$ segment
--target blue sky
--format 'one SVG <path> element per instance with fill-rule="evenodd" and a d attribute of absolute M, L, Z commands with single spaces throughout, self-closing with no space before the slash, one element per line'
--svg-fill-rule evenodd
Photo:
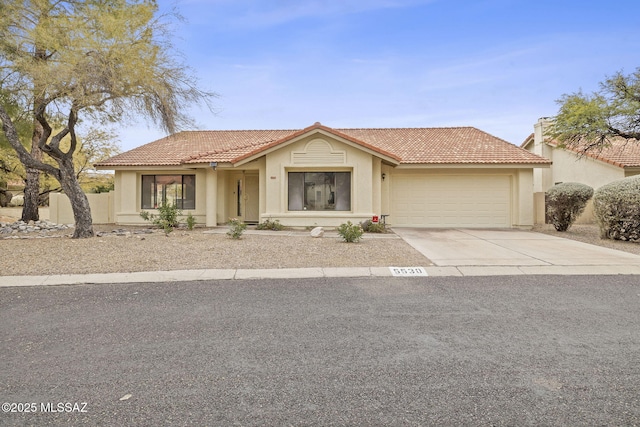
<path fill-rule="evenodd" d="M 618 71 L 629 73 L 640 67 L 640 31 L 637 26 L 640 4 L 637 0 L 226 0 L 158 0 L 162 12 L 174 7 L 187 19 L 176 27 L 175 45 L 184 55 L 184 62 L 194 69 L 202 87 L 217 93 L 216 114 L 198 107 L 191 110 L 199 129 L 298 129 L 320 122 L 331 127 L 428 127 L 473 126 L 518 145 L 531 133 L 538 118 L 557 114 L 556 100 L 566 93 L 596 90 L 600 81 Z M 125 151 L 165 135 L 144 122 L 119 129 L 120 144 Z"/>

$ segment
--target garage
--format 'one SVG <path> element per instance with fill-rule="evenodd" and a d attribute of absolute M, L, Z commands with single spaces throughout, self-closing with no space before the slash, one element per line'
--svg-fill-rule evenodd
<path fill-rule="evenodd" d="M 498 228 L 511 227 L 511 175 L 427 175 L 423 174 L 407 175 L 393 175 L 391 190 L 391 215 L 390 222 L 396 227 L 453 227 Z"/>

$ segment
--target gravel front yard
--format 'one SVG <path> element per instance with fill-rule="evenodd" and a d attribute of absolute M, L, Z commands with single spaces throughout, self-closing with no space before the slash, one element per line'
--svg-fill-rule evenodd
<path fill-rule="evenodd" d="M 0 236 L 0 276 L 25 275 L 74 274 L 194 269 L 234 269 L 328 267 L 425 266 L 432 265 L 430 261 L 394 234 L 384 235 L 367 234 L 359 244 L 343 243 L 334 233 L 322 238 L 311 238 L 308 233 L 270 232 L 262 234 L 246 234 L 238 241 L 227 237 L 224 229 L 217 233 L 205 233 L 203 229 L 175 231 L 168 236 L 158 229 L 148 233 L 136 234 L 146 229 L 140 228 L 96 225 L 95 232 L 105 232 L 103 236 L 90 239 L 69 239 L 69 231 L 48 233 L 52 237 L 9 239 Z M 640 255 L 640 244 L 600 239 L 597 225 L 574 225 L 565 233 L 556 232 L 551 225 L 535 226 L 534 231 L 571 239 Z M 128 233 L 112 233 L 113 229 L 123 228 Z"/>
<path fill-rule="evenodd" d="M 244 234 L 240 240 L 233 240 L 226 236 L 225 230 L 217 234 L 205 234 L 202 229 L 174 231 L 167 236 L 159 229 L 150 234 L 134 234 L 141 230 L 131 227 L 121 228 L 134 232 L 121 235 L 110 233 L 119 226 L 95 226 L 94 230 L 109 232 L 103 236 L 89 239 L 70 239 L 67 232 L 48 233 L 57 237 L 14 239 L 0 239 L 0 275 L 34 275 L 98 273 L 196 269 L 229 269 L 328 267 L 420 266 L 432 265 L 430 261 L 394 234 L 385 235 L 365 236 L 360 243 L 345 243 L 336 237 L 311 238 L 307 232 L 293 235 L 285 231 L 260 234 Z"/>

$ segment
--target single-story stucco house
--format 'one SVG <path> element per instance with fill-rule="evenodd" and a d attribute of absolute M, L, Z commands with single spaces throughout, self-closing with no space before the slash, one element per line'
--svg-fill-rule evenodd
<path fill-rule="evenodd" d="M 599 150 L 582 153 L 580 148 L 559 148 L 557 142 L 545 136 L 546 129 L 552 124 L 551 119 L 541 118 L 534 126 L 534 132 L 523 141 L 521 147 L 535 154 L 551 160 L 553 164 L 550 168 L 534 170 L 534 193 L 543 195 L 551 186 L 565 182 L 578 182 L 596 189 L 613 181 L 640 174 L 640 141 L 628 141 L 621 138 L 611 140 L 610 145 Z M 592 222 L 594 217 L 589 204 L 578 222 Z M 537 222 L 544 222 L 544 210 L 536 215 Z"/>
<path fill-rule="evenodd" d="M 535 168 L 549 168 L 551 161 L 473 127 L 429 128 L 335 129 L 317 123 L 301 130 L 186 131 L 177 133 L 120 154 L 96 165 L 99 170 L 115 170 L 114 215 L 117 224 L 143 224 L 141 210 L 153 211 L 165 198 L 176 204 L 186 214 L 191 213 L 199 224 L 215 226 L 234 216 L 249 223 L 275 219 L 287 226 L 337 226 L 347 221 L 355 222 L 385 215 L 387 224 L 397 227 L 531 227 L 534 219 L 533 177 Z"/>

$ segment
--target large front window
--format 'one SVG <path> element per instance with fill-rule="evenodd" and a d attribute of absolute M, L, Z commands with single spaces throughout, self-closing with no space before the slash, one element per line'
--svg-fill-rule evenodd
<path fill-rule="evenodd" d="M 351 210 L 351 172 L 288 172 L 288 211 L 295 211 L 310 210 L 315 211 L 346 211 Z"/>
<path fill-rule="evenodd" d="M 142 209 L 154 209 L 165 203 L 169 203 L 176 206 L 179 209 L 195 209 L 195 175 L 142 175 Z"/>

